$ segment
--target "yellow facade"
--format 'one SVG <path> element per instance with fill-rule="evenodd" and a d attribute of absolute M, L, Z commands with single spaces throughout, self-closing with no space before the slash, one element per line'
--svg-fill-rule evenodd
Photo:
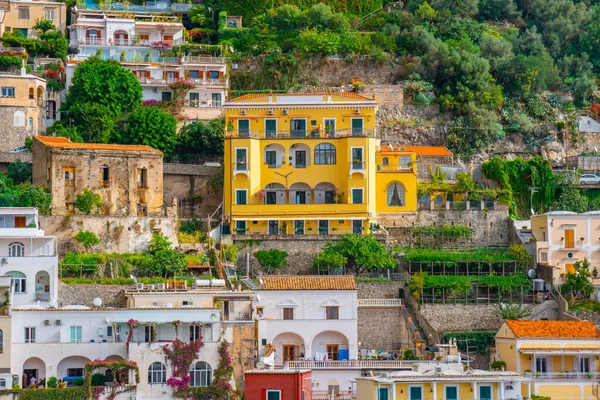
<path fill-rule="evenodd" d="M 66 3 L 51 1 L 4 0 L 0 2 L 0 6 L 4 11 L 4 18 L 0 18 L 0 36 L 7 32 L 12 32 L 17 34 L 21 34 L 27 37 L 35 36 L 36 32 L 33 28 L 38 20 L 42 20 L 47 19 L 52 21 L 57 29 L 64 34 L 66 31 L 66 11 L 67 7 Z"/>
<path fill-rule="evenodd" d="M 393 171 L 387 166 L 383 168 L 377 151 L 376 126 L 377 103 L 374 99 L 352 93 L 330 94 L 278 94 L 248 95 L 226 102 L 225 178 L 224 201 L 226 218 L 233 233 L 278 234 L 320 234 L 367 233 L 377 221 L 377 213 L 381 211 L 416 211 L 416 165 L 414 152 L 397 152 L 398 163 L 401 156 L 410 157 L 410 165 Z M 388 207 L 387 189 L 390 188 L 392 206 Z"/>

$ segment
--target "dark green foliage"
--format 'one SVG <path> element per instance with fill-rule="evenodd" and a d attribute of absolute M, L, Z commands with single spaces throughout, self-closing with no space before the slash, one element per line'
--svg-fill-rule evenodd
<path fill-rule="evenodd" d="M 50 388 L 28 389 L 18 391 L 18 398 L 21 400 L 80 400 L 86 398 L 86 393 L 84 387 L 78 386 L 80 387 L 56 388 Z"/>
<path fill-rule="evenodd" d="M 53 376 L 48 379 L 47 384 L 48 388 L 57 388 L 58 386 L 58 381 L 56 377 Z"/>
<path fill-rule="evenodd" d="M 99 244 L 100 242 L 99 238 L 92 232 L 90 231 L 80 231 L 74 236 L 74 240 L 82 244 L 86 250 L 87 251 L 89 251 L 90 247 L 94 246 Z"/>
<path fill-rule="evenodd" d="M 127 119 L 127 123 L 124 131 L 119 134 L 119 142 L 126 144 L 141 144 L 150 146 L 163 152 L 165 158 L 170 158 L 174 152 L 177 141 L 177 121 L 175 117 L 155 107 L 141 107 L 134 110 Z"/>
<path fill-rule="evenodd" d="M 496 331 L 474 331 L 470 332 L 449 332 L 444 334 L 443 342 L 447 342 L 451 339 L 456 339 L 460 351 L 464 352 L 476 350 L 482 354 L 486 352 L 489 346 L 494 345 L 495 339 Z"/>
<path fill-rule="evenodd" d="M 589 210 L 589 199 L 578 189 L 571 186 L 563 187 L 561 193 L 559 197 L 553 204 L 553 208 L 556 210 L 567 211 L 571 211 L 579 213 L 583 213 Z"/>
<path fill-rule="evenodd" d="M 566 274 L 566 283 L 561 286 L 561 290 L 563 294 L 571 294 L 577 296 L 581 296 L 585 299 L 588 299 L 594 290 L 594 287 L 590 281 L 589 277 L 593 276 L 590 270 L 591 265 L 587 258 L 583 261 L 579 261 L 574 264 L 575 271 Z"/>
<path fill-rule="evenodd" d="M 198 158 L 209 157 L 222 157 L 224 150 L 224 137 L 225 129 L 224 118 L 218 118 L 208 121 L 197 121 L 187 125 L 182 128 L 179 134 L 176 155 L 178 160 L 187 162 Z"/>
<path fill-rule="evenodd" d="M 78 194 L 74 202 L 74 206 L 78 211 L 84 215 L 90 215 L 94 209 L 99 209 L 103 204 L 100 196 L 86 188 L 84 188 L 82 193 Z"/>
<path fill-rule="evenodd" d="M 98 103 L 76 103 L 69 109 L 68 116 L 71 118 L 82 138 L 91 143 L 109 143 L 113 134 L 115 123 L 114 117 L 111 116 L 108 107 Z M 69 131 L 67 135 L 71 136 L 73 132 Z"/>
<path fill-rule="evenodd" d="M 275 271 L 287 266 L 287 262 L 288 252 L 276 249 L 271 249 L 269 250 L 259 250 L 254 253 L 254 255 L 258 262 L 265 270 L 266 274 L 271 274 Z"/>
<path fill-rule="evenodd" d="M 51 209 L 52 195 L 49 189 L 45 187 L 41 187 L 33 186 L 27 183 L 16 185 L 8 178 L 2 174 L 0 174 L 0 207 L 36 207 L 41 215 L 50 215 Z"/>
<path fill-rule="evenodd" d="M 27 162 L 22 162 L 19 158 L 16 161 L 9 164 L 8 169 L 8 177 L 16 184 L 31 183 L 32 179 L 32 164 Z"/>
<path fill-rule="evenodd" d="M 195 218 L 194 218 L 190 220 L 182 220 L 180 224 L 179 231 L 183 233 L 190 234 L 192 234 L 203 229 L 203 225 L 202 221 Z"/>
<path fill-rule="evenodd" d="M 83 143 L 84 141 L 82 137 L 78 133 L 76 128 L 65 125 L 64 121 L 55 121 L 52 126 L 48 130 L 48 135 L 64 137 L 69 138 L 72 142 L 77 143 Z M 83 126 L 82 129 L 86 129 Z"/>
<path fill-rule="evenodd" d="M 91 378 L 91 382 L 92 386 L 104 386 L 106 381 L 106 377 L 104 374 L 98 373 L 94 373 Z"/>
<path fill-rule="evenodd" d="M 158 234 L 153 234 L 152 239 L 148 247 L 148 253 L 152 258 L 148 267 L 154 274 L 166 277 L 180 275 L 187 267 L 183 254 L 177 252 L 174 248 L 168 237 Z"/>
<path fill-rule="evenodd" d="M 441 261 L 451 262 L 456 261 L 488 261 L 492 262 L 497 261 L 512 261 L 516 259 L 514 257 L 510 252 L 505 249 L 494 250 L 486 249 L 462 250 L 421 249 L 412 248 L 414 249 L 406 249 L 402 257 L 403 260 L 408 261 L 422 262 Z"/>

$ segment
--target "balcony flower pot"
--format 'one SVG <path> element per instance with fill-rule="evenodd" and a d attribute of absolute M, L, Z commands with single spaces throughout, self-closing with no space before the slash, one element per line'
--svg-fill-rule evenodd
<path fill-rule="evenodd" d="M 65 388 L 66 386 L 66 382 L 62 381 L 59 381 L 58 383 L 58 387 L 61 389 Z"/>

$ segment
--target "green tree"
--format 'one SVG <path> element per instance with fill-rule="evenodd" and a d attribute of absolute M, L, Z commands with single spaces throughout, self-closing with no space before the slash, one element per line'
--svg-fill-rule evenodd
<path fill-rule="evenodd" d="M 151 271 L 164 277 L 180 275 L 187 267 L 185 260 L 185 255 L 176 251 L 168 237 L 160 234 L 153 234 L 152 239 L 148 246 L 147 253 L 151 255 L 150 269 Z"/>
<path fill-rule="evenodd" d="M 583 213 L 588 211 L 589 201 L 588 197 L 582 194 L 580 190 L 570 185 L 568 185 L 563 187 L 561 195 L 553 205 L 553 209 L 564 211 L 571 211 L 579 213 Z"/>
<path fill-rule="evenodd" d="M 34 30 L 37 30 L 43 32 L 41 33 L 45 33 L 49 31 L 56 30 L 56 28 L 52 20 L 44 19 L 38 19 L 33 27 Z"/>
<path fill-rule="evenodd" d="M 591 273 L 590 269 L 591 265 L 586 257 L 583 261 L 579 261 L 574 264 L 574 271 L 568 272 L 565 277 L 567 283 L 561 286 L 561 291 L 564 293 L 570 293 L 582 296 L 587 299 L 592 294 L 594 287 L 590 281 Z"/>
<path fill-rule="evenodd" d="M 265 270 L 266 274 L 271 274 L 275 271 L 287 266 L 288 264 L 287 262 L 288 252 L 277 249 L 271 249 L 269 250 L 259 250 L 254 253 L 254 255 L 258 262 Z"/>
<path fill-rule="evenodd" d="M 384 245 L 374 239 L 372 235 L 344 234 L 336 244 L 328 243 L 320 253 L 334 252 L 340 254 L 345 260 L 345 267 L 356 275 L 358 275 L 373 268 L 395 268 L 397 264 L 391 252 L 386 249 Z"/>
<path fill-rule="evenodd" d="M 77 143 L 83 143 L 84 141 L 82 137 L 78 133 L 76 128 L 67 126 L 65 125 L 65 121 L 55 121 L 49 129 L 48 127 L 47 134 L 50 136 L 56 136 L 69 138 L 72 142 Z"/>
<path fill-rule="evenodd" d="M 111 115 L 108 107 L 98 103 L 77 103 L 70 108 L 68 114 L 77 128 L 75 132 L 81 133 L 80 137 L 91 143 L 109 143 L 113 134 L 115 125 L 115 120 Z M 70 137 L 74 136 L 72 130 L 68 130 L 64 133 Z"/>
<path fill-rule="evenodd" d="M 341 254 L 330 248 L 327 248 L 316 255 L 313 259 L 312 264 L 314 269 L 318 271 L 327 272 L 337 270 L 343 267 L 346 262 L 345 257 Z"/>
<path fill-rule="evenodd" d="M 75 240 L 83 245 L 87 253 L 92 246 L 94 246 L 100 244 L 100 240 L 99 239 L 93 232 L 89 231 L 80 231 L 74 236 L 74 240 Z"/>
<path fill-rule="evenodd" d="M 184 126 L 179 133 L 176 155 L 179 160 L 188 161 L 197 157 L 222 157 L 224 152 L 224 139 L 225 125 L 224 118 L 222 117 L 208 121 L 198 121 Z"/>
<path fill-rule="evenodd" d="M 102 207 L 103 203 L 100 196 L 86 188 L 84 188 L 82 193 L 78 194 L 74 202 L 74 207 L 80 212 L 84 215 L 90 215 L 94 209 L 98 209 Z"/>
<path fill-rule="evenodd" d="M 521 13 L 518 9 L 514 0 L 479 0 L 479 15 L 482 20 L 511 20 L 520 17 Z"/>
<path fill-rule="evenodd" d="M 68 42 L 66 38 L 60 32 L 54 31 L 49 31 L 38 34 L 38 36 L 42 43 L 42 47 L 41 51 L 45 54 L 55 58 L 59 58 L 65 60 L 68 54 Z"/>
<path fill-rule="evenodd" d="M 22 162 L 19 158 L 17 160 L 9 164 L 8 169 L 8 177 L 13 180 L 14 183 L 18 184 L 27 183 L 31 183 L 32 179 L 32 164 L 27 162 Z"/>
<path fill-rule="evenodd" d="M 15 185 L 13 181 L 4 175 L 0 173 L 0 207 L 37 207 L 41 215 L 49 215 L 51 210 L 50 208 L 52 201 L 52 194 L 47 187 L 39 187 L 31 185 L 27 183 Z"/>
<path fill-rule="evenodd" d="M 77 104 L 95 103 L 107 108 L 109 117 L 117 119 L 127 114 L 140 105 L 142 97 L 142 87 L 134 74 L 130 70 L 123 68 L 116 60 L 105 61 L 95 57 L 91 57 L 75 69 L 71 85 L 66 96 L 66 100 L 60 110 L 68 111 Z"/>
<path fill-rule="evenodd" d="M 141 144 L 150 146 L 163 152 L 165 158 L 169 159 L 173 153 L 178 140 L 177 133 L 177 121 L 175 117 L 155 107 L 140 107 L 133 111 L 127 119 L 127 123 L 124 131 L 119 134 L 118 142 L 128 144 Z"/>

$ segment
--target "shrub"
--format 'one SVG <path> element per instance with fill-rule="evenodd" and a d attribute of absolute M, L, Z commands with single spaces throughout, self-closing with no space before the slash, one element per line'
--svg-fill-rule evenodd
<path fill-rule="evenodd" d="M 94 373 L 91 378 L 91 382 L 92 386 L 104 386 L 106 381 L 106 378 L 104 374 L 98 373 Z"/>
<path fill-rule="evenodd" d="M 75 200 L 74 205 L 75 208 L 85 215 L 90 215 L 93 209 L 102 207 L 102 201 L 100 196 L 85 188 L 82 193 L 78 194 Z"/>
<path fill-rule="evenodd" d="M 57 388 L 58 386 L 58 381 L 56 377 L 53 376 L 49 378 L 47 384 L 48 388 Z"/>
<path fill-rule="evenodd" d="M 15 184 L 30 183 L 32 179 L 32 164 L 27 162 L 22 162 L 19 158 L 14 162 L 9 164 L 8 169 L 8 177 L 12 179 Z"/>
<path fill-rule="evenodd" d="M 83 245 L 87 252 L 93 246 L 100 244 L 100 240 L 99 239 L 93 232 L 89 231 L 80 231 L 74 236 L 74 240 L 75 240 Z"/>
<path fill-rule="evenodd" d="M 194 218 L 190 220 L 181 221 L 179 229 L 179 231 L 183 233 L 190 234 L 194 233 L 203 229 L 203 222 L 198 219 Z"/>
<path fill-rule="evenodd" d="M 266 274 L 272 274 L 276 270 L 280 269 L 288 265 L 287 261 L 288 253 L 284 251 L 276 249 L 271 249 L 269 250 L 259 250 L 254 253 L 254 255 L 259 263 L 265 270 Z"/>

